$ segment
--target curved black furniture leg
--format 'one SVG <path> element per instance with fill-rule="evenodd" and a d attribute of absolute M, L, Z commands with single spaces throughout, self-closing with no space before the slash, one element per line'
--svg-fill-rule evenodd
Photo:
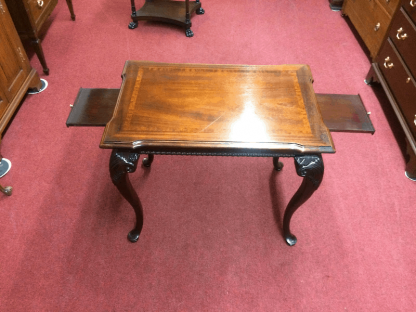
<path fill-rule="evenodd" d="M 136 192 L 132 186 L 129 179 L 128 174 L 134 172 L 136 169 L 140 154 L 126 150 L 120 150 L 114 149 L 111 154 L 109 168 L 112 181 L 124 198 L 128 201 L 135 211 L 136 217 L 136 225 L 134 229 L 128 233 L 128 238 L 130 242 L 136 242 L 139 238 L 143 225 L 143 212 L 140 200 Z"/>
<path fill-rule="evenodd" d="M 275 170 L 277 171 L 281 171 L 283 167 L 284 166 L 282 162 L 279 162 L 279 157 L 273 157 L 273 165 Z"/>
<path fill-rule="evenodd" d="M 150 167 L 153 161 L 154 157 L 154 155 L 152 154 L 148 154 L 148 157 L 144 158 L 142 162 L 145 167 Z"/>
<path fill-rule="evenodd" d="M 283 229 L 285 240 L 289 246 L 293 246 L 297 241 L 296 237 L 290 232 L 290 221 L 292 216 L 297 209 L 311 197 L 315 190 L 317 190 L 322 180 L 324 172 L 324 167 L 322 158 L 320 154 L 316 155 L 311 155 L 295 156 L 295 165 L 298 176 L 304 177 L 301 185 L 290 201 L 285 211 L 283 223 Z"/>

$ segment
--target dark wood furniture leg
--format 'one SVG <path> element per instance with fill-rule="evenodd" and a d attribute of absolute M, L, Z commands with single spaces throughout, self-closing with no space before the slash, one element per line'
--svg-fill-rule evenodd
<path fill-rule="evenodd" d="M 144 158 L 143 161 L 143 165 L 146 167 L 150 167 L 153 161 L 154 157 L 154 155 L 152 154 L 148 154 L 148 157 Z"/>
<path fill-rule="evenodd" d="M 282 162 L 279 162 L 279 157 L 273 157 L 273 165 L 275 170 L 277 171 L 281 171 L 283 167 L 284 166 Z"/>
<path fill-rule="evenodd" d="M 74 22 L 76 18 L 76 17 L 74 13 L 74 11 L 73 7 L 72 0 L 66 0 L 67 4 L 68 7 L 71 15 L 71 18 Z"/>
<path fill-rule="evenodd" d="M 293 214 L 303 203 L 307 201 L 319 186 L 322 180 L 324 172 L 324 167 L 322 157 L 319 153 L 318 155 L 309 155 L 295 156 L 295 166 L 298 175 L 304 178 L 299 188 L 290 201 L 285 211 L 283 225 L 283 230 L 285 239 L 288 245 L 291 246 L 296 245 L 297 239 L 290 231 L 290 221 Z"/>
<path fill-rule="evenodd" d="M 136 192 L 132 186 L 127 173 L 133 173 L 136 169 L 140 154 L 127 150 L 122 150 L 114 149 L 111 154 L 109 166 L 112 181 L 124 198 L 128 201 L 135 211 L 136 217 L 136 223 L 135 228 L 128 233 L 128 238 L 130 242 L 137 242 L 139 238 L 143 225 L 143 214 L 142 205 Z"/>
<path fill-rule="evenodd" d="M 191 29 L 190 30 L 191 24 L 189 8 L 189 0 L 187 0 L 185 1 L 186 11 L 186 15 L 185 22 L 186 26 L 185 29 L 185 33 L 186 37 L 193 37 L 194 34 L 193 33 Z"/>
<path fill-rule="evenodd" d="M 42 66 L 43 70 L 43 72 L 46 74 L 44 75 L 49 75 L 49 69 L 47 66 L 45 58 L 41 44 L 41 40 L 38 38 L 32 38 L 31 40 L 32 46 L 33 46 L 35 51 Z"/>

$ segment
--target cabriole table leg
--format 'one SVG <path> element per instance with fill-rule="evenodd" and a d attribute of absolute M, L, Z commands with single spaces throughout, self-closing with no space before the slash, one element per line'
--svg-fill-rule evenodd
<path fill-rule="evenodd" d="M 304 178 L 299 188 L 290 201 L 285 211 L 283 225 L 284 238 L 289 246 L 296 245 L 297 239 L 290 231 L 290 221 L 292 216 L 297 209 L 310 198 L 313 193 L 317 190 L 322 180 L 324 172 L 324 167 L 322 158 L 320 154 L 316 155 L 311 155 L 295 156 L 295 166 L 298 175 Z"/>
<path fill-rule="evenodd" d="M 141 202 L 129 179 L 128 174 L 129 173 L 135 172 L 140 155 L 140 154 L 126 150 L 120 150 L 114 149 L 111 154 L 109 167 L 112 181 L 124 198 L 128 201 L 135 211 L 136 217 L 136 225 L 134 229 L 128 233 L 128 238 L 130 242 L 137 242 L 139 238 L 143 225 L 143 211 Z"/>

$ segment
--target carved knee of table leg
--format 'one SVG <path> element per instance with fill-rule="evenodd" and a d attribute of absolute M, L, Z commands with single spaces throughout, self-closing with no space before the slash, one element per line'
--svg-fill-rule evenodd
<path fill-rule="evenodd" d="M 136 243 L 139 238 L 143 225 L 143 212 L 140 200 L 136 192 L 132 186 L 129 179 L 128 174 L 134 172 L 136 169 L 140 154 L 134 152 L 121 150 L 113 150 L 110 159 L 110 173 L 112 181 L 122 195 L 130 204 L 134 210 L 136 215 L 136 225 L 134 229 L 128 233 L 128 240 Z"/>
<path fill-rule="evenodd" d="M 292 216 L 297 209 L 310 198 L 314 191 L 318 189 L 323 177 L 324 169 L 322 158 L 320 154 L 317 155 L 311 155 L 295 156 L 295 165 L 298 176 L 304 177 L 301 185 L 290 201 L 285 211 L 283 225 L 283 230 L 285 239 L 288 245 L 292 246 L 296 244 L 297 240 L 296 236 L 291 233 L 290 228 L 290 221 Z"/>

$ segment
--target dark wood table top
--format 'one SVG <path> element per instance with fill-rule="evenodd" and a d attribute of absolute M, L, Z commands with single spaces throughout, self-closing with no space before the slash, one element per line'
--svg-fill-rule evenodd
<path fill-rule="evenodd" d="M 131 149 L 141 153 L 147 152 L 172 154 L 179 153 L 224 154 L 247 153 L 253 156 L 291 155 L 314 153 L 334 153 L 335 149 L 330 133 L 323 121 L 312 85 L 313 80 L 309 65 L 290 65 L 268 66 L 242 65 L 174 64 L 136 61 L 127 61 L 122 74 L 123 80 L 116 106 L 112 118 L 107 124 L 100 144 L 100 148 Z"/>

